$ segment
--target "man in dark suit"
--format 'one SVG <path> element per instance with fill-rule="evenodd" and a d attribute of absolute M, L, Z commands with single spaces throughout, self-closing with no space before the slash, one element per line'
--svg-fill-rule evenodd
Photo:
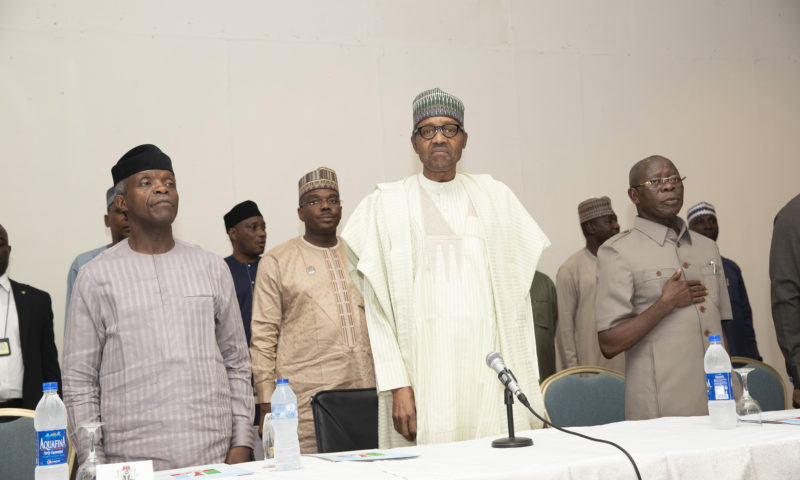
<path fill-rule="evenodd" d="M 778 343 L 786 363 L 786 367 L 793 384 L 792 400 L 794 408 L 800 408 L 800 195 L 797 195 L 784 206 L 775 217 L 769 257 L 769 274 L 770 278 L 772 315 Z"/>
<path fill-rule="evenodd" d="M 0 224 L 0 317 L 3 323 L 0 327 L 0 408 L 10 407 L 34 409 L 42 395 L 42 382 L 58 382 L 61 387 L 61 376 L 53 330 L 53 316 L 50 296 L 45 292 L 30 286 L 10 280 L 6 272 L 11 248 L 8 242 L 8 234 Z"/>

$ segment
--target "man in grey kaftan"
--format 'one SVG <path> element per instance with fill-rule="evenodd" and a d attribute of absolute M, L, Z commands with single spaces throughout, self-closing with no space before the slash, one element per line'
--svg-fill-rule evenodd
<path fill-rule="evenodd" d="M 115 202 L 129 213 L 132 236 L 102 253 L 80 271 L 73 288 L 64 351 L 64 399 L 68 411 L 70 438 L 77 448 L 79 462 L 84 460 L 88 451 L 88 436 L 78 428 L 86 422 L 103 421 L 102 435 L 96 440 L 98 457 L 104 463 L 153 459 L 156 470 L 227 461 L 233 463 L 246 460 L 252 447 L 253 400 L 250 365 L 240 312 L 229 269 L 221 258 L 190 244 L 164 236 L 148 237 L 153 228 L 171 223 L 177 213 L 177 196 L 169 158 L 154 146 L 141 146 L 125 155 L 112 172 L 119 187 Z"/>

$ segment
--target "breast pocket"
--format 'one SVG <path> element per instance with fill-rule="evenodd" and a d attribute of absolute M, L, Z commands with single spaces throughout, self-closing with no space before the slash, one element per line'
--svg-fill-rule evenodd
<path fill-rule="evenodd" d="M 644 306 L 640 310 L 649 307 L 652 302 L 661 296 L 665 284 L 674 274 L 676 270 L 674 267 L 662 267 L 652 269 L 644 270 L 635 275 L 636 284 L 635 285 L 635 307 Z"/>
<path fill-rule="evenodd" d="M 175 322 L 171 323 L 174 328 L 173 334 L 175 339 L 182 338 L 187 339 L 185 347 L 194 351 L 209 352 L 216 352 L 216 347 L 214 299 L 212 295 L 197 294 L 184 296 L 176 315 Z"/>
<path fill-rule="evenodd" d="M 720 292 L 719 290 L 720 286 L 720 282 L 723 274 L 721 266 L 708 265 L 701 268 L 702 282 L 708 289 L 708 298 L 714 303 L 718 303 Z"/>
<path fill-rule="evenodd" d="M 185 309 L 191 312 L 192 316 L 209 317 L 212 319 L 214 318 L 214 309 L 213 296 L 210 294 L 194 294 L 192 295 L 185 295 L 183 299 L 183 305 Z"/>

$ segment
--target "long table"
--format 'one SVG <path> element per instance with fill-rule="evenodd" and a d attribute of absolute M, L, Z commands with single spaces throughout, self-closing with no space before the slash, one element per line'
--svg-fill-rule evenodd
<path fill-rule="evenodd" d="M 310 456 L 303 456 L 301 470 L 276 472 L 271 461 L 250 462 L 238 466 L 254 471 L 252 475 L 237 478 L 258 480 L 262 479 L 387 480 L 410 479 L 555 479 L 559 480 L 612 479 L 636 479 L 633 469 L 625 455 L 612 446 L 589 441 L 551 429 L 518 432 L 534 440 L 534 446 L 514 449 L 497 449 L 490 446 L 493 437 L 462 442 L 411 447 L 392 450 L 417 454 L 417 458 L 368 462 L 333 462 Z M 726 479 L 800 479 L 800 425 L 770 424 L 740 424 L 733 430 L 716 430 L 711 428 L 708 417 L 667 417 L 653 420 L 620 422 L 601 426 L 573 428 L 578 432 L 616 442 L 628 450 L 637 463 L 643 479 Z M 800 410 L 764 413 L 764 420 L 800 416 Z M 171 472 L 187 471 L 180 468 Z"/>

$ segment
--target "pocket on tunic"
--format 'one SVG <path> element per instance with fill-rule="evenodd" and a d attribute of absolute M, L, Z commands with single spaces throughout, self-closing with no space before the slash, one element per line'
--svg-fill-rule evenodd
<path fill-rule="evenodd" d="M 183 305 L 187 310 L 187 311 L 193 315 L 197 315 L 203 318 L 214 318 L 214 299 L 212 295 L 208 294 L 209 295 L 186 295 L 183 299 Z"/>
<path fill-rule="evenodd" d="M 205 295 L 185 295 L 181 305 L 181 311 L 176 313 L 176 320 L 172 325 L 174 338 L 186 339 L 184 345 L 196 352 L 202 347 L 198 353 L 209 354 L 218 350 L 216 343 L 216 324 L 214 302 L 214 298 L 211 294 Z"/>
<path fill-rule="evenodd" d="M 718 264 L 716 268 L 712 265 L 708 265 L 701 268 L 702 282 L 708 289 L 708 300 L 716 305 L 719 305 L 720 288 L 719 288 L 722 271 L 722 267 Z"/>
<path fill-rule="evenodd" d="M 673 276 L 676 270 L 674 267 L 662 267 L 642 271 L 635 274 L 635 281 L 636 287 L 643 298 L 656 300 L 661 295 L 664 286 L 667 280 Z"/>

